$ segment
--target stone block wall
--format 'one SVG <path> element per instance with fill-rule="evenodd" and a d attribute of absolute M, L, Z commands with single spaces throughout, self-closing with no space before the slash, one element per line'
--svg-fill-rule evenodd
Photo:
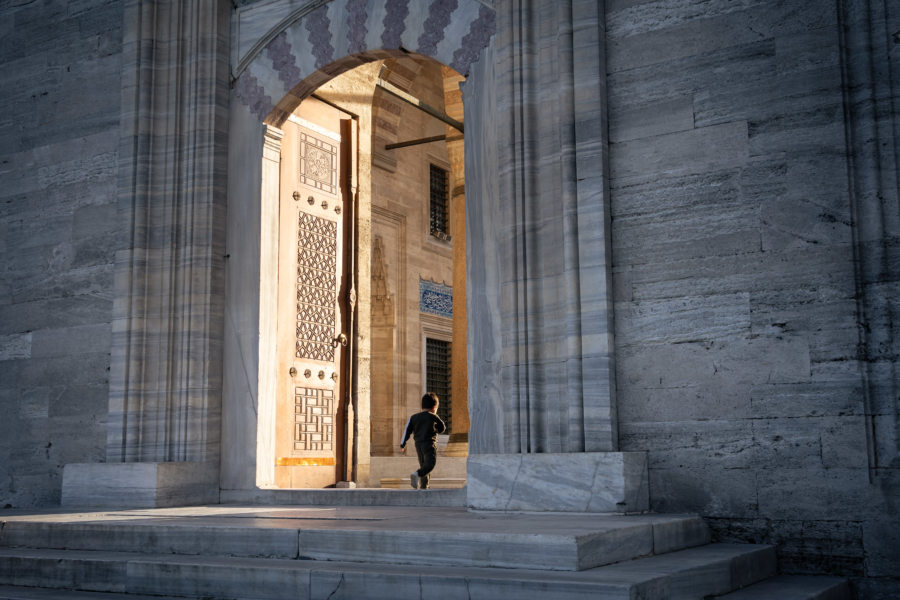
<path fill-rule="evenodd" d="M 0 292 L 0 507 L 46 506 L 59 504 L 63 464 L 74 462 L 99 462 L 105 457 L 110 351 L 113 267 L 116 238 L 116 188 L 121 90 L 122 3 L 117 0 L 54 1 L 50 2 L 0 2 Z"/>
<path fill-rule="evenodd" d="M 785 571 L 830 572 L 857 578 L 862 598 L 895 597 L 900 585 L 898 559 L 900 485 L 894 468 L 873 468 L 860 348 L 858 275 L 855 264 L 852 174 L 848 172 L 847 90 L 842 88 L 842 16 L 878 5 L 889 14 L 878 35 L 885 35 L 894 65 L 875 64 L 876 80 L 900 82 L 900 11 L 881 0 L 606 0 L 610 191 L 619 450 L 649 452 L 651 504 L 656 511 L 697 511 L 710 521 L 719 539 L 778 543 Z M 114 253 L 117 233 L 116 186 L 121 112 L 123 3 L 116 0 L 50 0 L 0 3 L 0 319 L 0 506 L 45 506 L 58 504 L 62 464 L 102 462 L 105 456 Z M 558 81 L 549 66 L 520 96 L 525 101 L 539 89 L 545 110 L 520 110 L 523 138 L 570 134 L 556 119 Z M 546 39 L 566 41 L 563 2 L 527 4 Z M 502 123 L 475 122 L 469 137 L 487 147 Z M 507 166 L 490 164 L 494 177 L 486 177 L 487 163 L 474 169 L 491 193 Z M 878 124 L 896 132 L 897 91 L 878 107 L 894 121 Z M 513 70 L 499 62 L 489 72 L 511 83 Z M 583 20 L 572 45 L 592 39 Z M 541 163 L 556 171 L 559 157 L 548 153 Z M 502 26 L 511 4 L 496 0 Z M 879 401 L 889 408 L 896 397 L 885 391 Z M 550 198 L 556 188 L 549 184 L 538 191 Z M 567 119 L 582 113 L 558 109 Z M 581 53 L 575 71 L 586 67 Z"/>
<path fill-rule="evenodd" d="M 866 582 L 867 598 L 898 585 L 897 533 L 900 529 L 895 503 L 900 479 L 890 471 L 870 472 L 859 348 L 853 238 L 842 83 L 839 3 L 807 0 L 687 1 L 607 0 L 610 168 L 619 432 L 622 451 L 649 450 L 651 506 L 658 511 L 696 511 L 709 518 L 719 539 L 779 543 L 782 567 L 790 572 L 831 572 L 848 576 L 885 576 Z"/>

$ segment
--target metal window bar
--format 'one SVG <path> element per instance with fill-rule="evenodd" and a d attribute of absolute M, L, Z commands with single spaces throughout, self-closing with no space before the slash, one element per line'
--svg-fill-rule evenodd
<path fill-rule="evenodd" d="M 449 196 L 449 180 L 448 171 L 432 164 L 430 168 L 430 234 L 447 241 L 449 237 L 449 216 L 448 212 Z"/>
<path fill-rule="evenodd" d="M 438 339 L 426 338 L 426 390 L 437 394 L 440 401 L 437 414 L 443 420 L 447 427 L 446 433 L 450 433 L 452 429 L 451 390 L 452 375 L 451 370 L 451 342 Z"/>

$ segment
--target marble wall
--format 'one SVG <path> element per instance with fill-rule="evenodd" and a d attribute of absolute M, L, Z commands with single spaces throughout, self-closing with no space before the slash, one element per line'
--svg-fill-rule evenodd
<path fill-rule="evenodd" d="M 121 113 L 123 7 L 119 1 L 92 0 L 78 3 L 0 3 L 0 267 L 0 467 L 0 507 L 54 506 L 60 503 L 62 464 L 98 461 L 105 459 L 117 222 L 117 167 Z"/>
<path fill-rule="evenodd" d="M 900 10 L 881 0 L 688 0 L 670 3 L 639 0 L 365 2 L 354 0 L 306 3 L 230 2 L 190 3 L 186 22 L 163 1 L 4 4 L 0 10 L 0 103 L 0 169 L 4 183 L 0 208 L 0 398 L 8 416 L 0 425 L 0 502 L 17 506 L 57 504 L 62 464 L 107 460 L 107 423 L 125 432 L 126 397 L 151 403 L 171 390 L 173 415 L 194 415 L 188 436 L 165 430 L 117 457 L 224 459 L 236 468 L 222 472 L 221 486 L 244 487 L 257 480 L 259 329 L 260 259 L 265 231 L 259 204 L 265 120 L 274 125 L 309 91 L 342 69 L 405 49 L 423 52 L 465 74 L 467 223 L 469 277 L 471 450 L 480 455 L 618 450 L 647 452 L 651 508 L 699 511 L 721 538 L 779 543 L 786 569 L 854 575 L 867 598 L 887 597 L 896 590 L 898 522 L 896 351 L 897 128 Z M 201 371 L 167 372 L 151 361 L 133 386 L 128 369 L 142 349 L 178 348 Z M 157 44 L 160 54 L 133 62 L 136 41 L 173 40 L 194 18 L 205 23 L 204 33 L 185 46 Z M 124 11 L 155 8 L 171 18 L 140 35 Z M 126 306 L 127 279 L 112 275 L 133 274 L 151 302 Z M 152 68 L 172 64 L 152 93 L 133 94 Z M 220 397 L 231 398 L 221 412 L 229 444 L 216 441 Z M 205 362 L 222 343 L 227 367 Z M 170 166 L 201 186 L 160 175 Z M 177 235 L 189 231 L 207 236 L 195 247 Z M 228 223 L 222 221 L 224 176 L 228 178 Z M 216 153 L 225 134 L 235 153 Z M 178 64 L 177 48 L 193 56 Z"/>
<path fill-rule="evenodd" d="M 878 2 L 710 2 L 673 5 L 629 0 L 607 1 L 609 135 L 619 434 L 622 449 L 649 451 L 651 506 L 658 511 L 697 511 L 707 517 L 720 539 L 780 543 L 781 565 L 789 571 L 828 571 L 861 577 L 900 572 L 893 546 L 900 530 L 895 501 L 900 479 L 892 465 L 896 440 L 896 387 L 885 356 L 896 342 L 885 319 L 894 302 L 883 296 L 897 278 L 885 262 L 892 256 L 897 193 L 893 134 L 876 135 L 890 113 L 888 33 L 897 31 L 899 13 Z M 863 597 L 876 597 L 878 583 L 868 580 Z M 885 153 L 878 162 L 871 150 L 880 138 Z"/>

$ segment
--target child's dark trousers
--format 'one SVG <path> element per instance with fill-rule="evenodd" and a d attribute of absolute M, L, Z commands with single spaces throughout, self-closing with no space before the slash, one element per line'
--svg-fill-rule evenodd
<path fill-rule="evenodd" d="M 418 460 L 420 467 L 417 471 L 419 478 L 419 486 L 422 490 L 428 488 L 428 484 L 430 479 L 430 472 L 434 469 L 436 462 L 436 443 L 431 441 L 420 442 L 416 441 L 415 443 Z"/>

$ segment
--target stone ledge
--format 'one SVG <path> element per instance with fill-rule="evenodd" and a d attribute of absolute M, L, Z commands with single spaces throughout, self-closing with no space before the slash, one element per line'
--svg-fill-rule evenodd
<path fill-rule="evenodd" d="M 232 490 L 224 489 L 220 491 L 220 501 L 224 504 L 237 504 L 336 507 L 340 506 L 449 507 L 464 507 L 466 498 L 465 488 L 414 490 L 410 488 L 407 479 L 407 487 L 403 489 L 374 488 L 338 489 L 331 488 L 317 489 L 272 489 Z"/>
<path fill-rule="evenodd" d="M 495 510 L 623 513 L 635 513 L 649 511 L 649 490 L 646 452 L 601 452 L 597 453 L 522 454 L 486 454 L 469 456 L 467 467 L 467 505 L 472 509 Z"/>
<path fill-rule="evenodd" d="M 218 478 L 218 465 L 206 462 L 156 462 L 152 463 L 75 463 L 65 465 L 63 473 L 61 507 L 129 508 L 144 508 L 195 505 L 217 503 L 219 499 Z"/>
<path fill-rule="evenodd" d="M 672 599 L 674 590 L 682 598 L 710 597 L 731 591 L 775 574 L 775 548 L 767 546 L 717 544 L 580 571 L 523 570 L 491 567 L 442 567 L 328 560 L 292 560 L 222 556 L 176 556 L 169 554 L 135 553 L 9 548 L 0 548 L 0 585 L 39 586 L 64 590 L 113 591 L 169 597 L 252 598 L 278 600 L 286 598 L 324 598 L 328 597 L 393 599 L 407 597 L 444 598 L 516 598 L 520 600 L 595 598 L 603 600 L 642 598 L 654 600 Z M 542 548 L 532 545 L 535 555 L 543 555 Z"/>
<path fill-rule="evenodd" d="M 466 478 L 436 478 L 432 477 L 429 482 L 429 489 L 453 489 L 465 487 L 466 482 Z M 410 488 L 410 477 L 403 478 L 381 478 L 379 481 L 379 487 L 385 489 L 406 489 Z"/>

